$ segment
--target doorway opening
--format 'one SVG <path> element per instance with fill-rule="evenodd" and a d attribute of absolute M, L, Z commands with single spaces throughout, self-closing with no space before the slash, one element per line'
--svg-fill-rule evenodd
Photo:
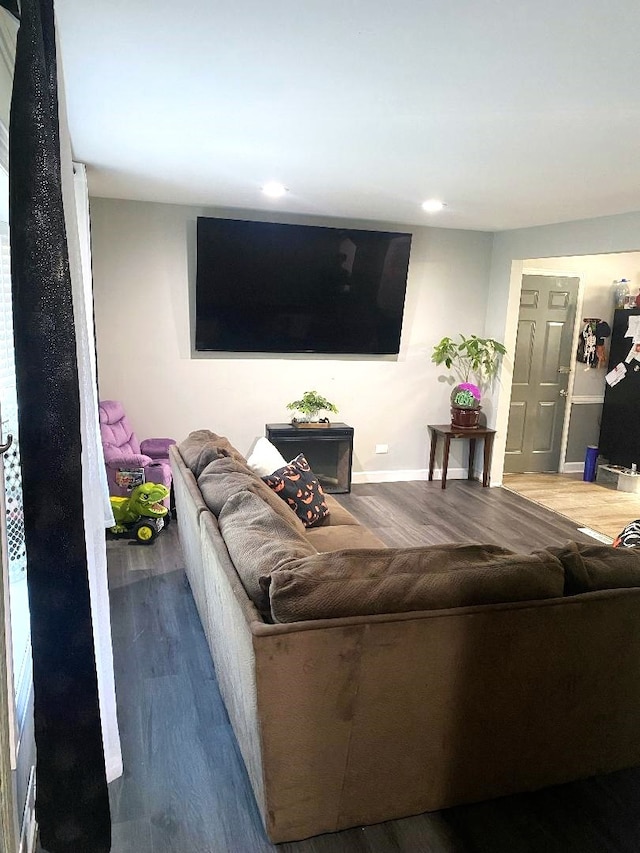
<path fill-rule="evenodd" d="M 598 444 L 605 385 L 606 359 L 588 363 L 578 360 L 578 344 L 587 319 L 599 319 L 611 326 L 614 312 L 613 283 L 622 278 L 628 279 L 631 293 L 635 295 L 640 291 L 640 252 L 618 253 L 530 259 L 523 261 L 520 300 L 531 301 L 529 275 L 535 283 L 545 276 L 579 280 L 570 335 L 561 332 L 560 326 L 547 325 L 547 320 L 536 330 L 521 311 L 514 321 L 518 326 L 507 443 L 504 461 L 504 473 L 545 472 L 583 474 L 586 447 Z M 570 372 L 557 374 L 565 379 L 555 384 L 556 399 L 537 409 L 533 417 L 531 407 L 525 417 L 519 395 L 523 381 L 525 360 L 517 367 L 517 355 L 536 345 L 536 333 L 538 350 L 544 352 L 542 381 L 550 388 L 550 373 L 568 367 Z M 524 434 L 524 421 L 529 421 L 529 448 L 535 448 L 534 461 L 517 452 L 518 439 Z M 560 347 L 565 345 L 568 336 L 571 341 L 568 363 L 562 361 Z M 545 444 L 552 447 L 551 437 L 555 442 L 554 452 L 544 457 Z M 605 339 L 605 350 L 608 354 L 608 344 Z M 564 400 L 564 404 L 557 405 L 558 400 Z M 557 425 L 560 416 L 561 430 Z M 557 321 L 550 317 L 548 323 Z"/>

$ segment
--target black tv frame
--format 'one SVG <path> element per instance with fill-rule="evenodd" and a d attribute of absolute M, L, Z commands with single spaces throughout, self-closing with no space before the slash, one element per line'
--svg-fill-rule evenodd
<path fill-rule="evenodd" d="M 197 217 L 197 254 L 195 315 L 195 349 L 196 353 L 281 354 L 377 356 L 399 354 L 412 233 L 397 231 L 378 231 L 340 226 L 312 225 L 214 217 Z M 255 260 L 250 257 L 251 245 L 257 248 Z M 257 268 L 258 257 L 265 266 Z"/>

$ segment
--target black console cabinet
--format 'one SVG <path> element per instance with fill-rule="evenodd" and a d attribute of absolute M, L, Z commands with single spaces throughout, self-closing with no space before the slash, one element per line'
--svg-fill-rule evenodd
<path fill-rule="evenodd" d="M 350 493 L 354 429 L 344 423 L 332 423 L 326 427 L 311 428 L 295 427 L 288 423 L 274 423 L 265 425 L 266 437 L 288 461 L 302 452 L 326 493 Z"/>

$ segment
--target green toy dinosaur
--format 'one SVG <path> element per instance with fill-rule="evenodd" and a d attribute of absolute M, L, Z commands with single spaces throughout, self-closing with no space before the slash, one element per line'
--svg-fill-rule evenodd
<path fill-rule="evenodd" d="M 111 533 L 125 533 L 142 518 L 149 518 L 154 519 L 161 518 L 167 514 L 168 510 L 161 502 L 169 495 L 169 491 L 164 485 L 151 483 L 144 483 L 135 487 L 128 497 L 111 496 L 110 501 L 116 524 L 109 529 Z M 156 529 L 154 525 L 139 525 L 135 536 L 142 541 L 150 540 L 155 537 L 151 531 Z"/>

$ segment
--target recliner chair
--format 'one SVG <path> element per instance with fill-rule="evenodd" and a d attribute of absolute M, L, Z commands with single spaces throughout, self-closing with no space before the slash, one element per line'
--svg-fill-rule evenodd
<path fill-rule="evenodd" d="M 102 444 L 110 496 L 127 496 L 128 490 L 116 482 L 117 471 L 143 467 L 146 482 L 160 483 L 171 490 L 172 477 L 167 448 L 176 441 L 169 438 L 151 438 L 139 442 L 129 423 L 121 403 L 112 399 L 99 402 L 99 415 Z M 164 503 L 170 508 L 169 497 Z"/>

